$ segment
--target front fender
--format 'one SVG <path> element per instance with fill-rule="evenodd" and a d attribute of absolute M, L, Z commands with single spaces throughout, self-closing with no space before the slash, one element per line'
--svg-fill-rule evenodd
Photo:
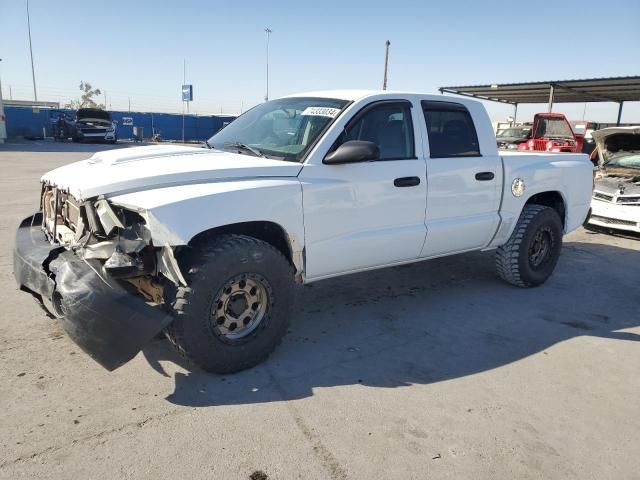
<path fill-rule="evenodd" d="M 267 221 L 277 224 L 287 233 L 295 265 L 298 271 L 303 271 L 301 263 L 304 238 L 302 195 L 301 185 L 296 176 L 291 178 L 260 178 L 235 181 L 223 181 L 176 186 L 125 194 L 108 198 L 112 204 L 138 211 L 145 219 L 155 246 L 167 245 L 175 246 L 188 244 L 191 239 L 201 232 L 214 228 L 237 223 L 257 221 Z"/>

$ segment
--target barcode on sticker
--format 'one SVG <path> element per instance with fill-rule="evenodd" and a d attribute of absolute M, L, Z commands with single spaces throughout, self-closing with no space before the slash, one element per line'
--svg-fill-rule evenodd
<path fill-rule="evenodd" d="M 333 118 L 337 116 L 340 111 L 340 109 L 328 107 L 307 107 L 302 113 L 302 115 L 311 116 L 321 116 Z"/>

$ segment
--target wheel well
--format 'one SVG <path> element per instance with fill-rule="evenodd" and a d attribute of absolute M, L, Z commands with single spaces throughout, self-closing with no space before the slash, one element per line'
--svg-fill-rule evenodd
<path fill-rule="evenodd" d="M 536 194 L 532 196 L 527 200 L 526 204 L 536 204 L 546 206 L 552 208 L 557 212 L 561 219 L 564 228 L 565 223 L 566 207 L 563 199 L 560 193 L 556 191 L 548 191 Z"/>
<path fill-rule="evenodd" d="M 263 221 L 253 221 L 231 224 L 213 228 L 202 232 L 193 237 L 189 242 L 189 246 L 196 248 L 201 245 L 208 243 L 213 237 L 225 234 L 233 234 L 250 236 L 266 242 L 278 249 L 288 260 L 292 265 L 293 263 L 291 247 L 284 229 L 279 225 L 273 222 Z"/>

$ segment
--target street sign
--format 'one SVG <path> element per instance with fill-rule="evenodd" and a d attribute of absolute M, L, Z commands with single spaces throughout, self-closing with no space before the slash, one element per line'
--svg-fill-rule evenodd
<path fill-rule="evenodd" d="M 189 102 L 193 101 L 193 86 L 189 84 L 185 85 L 182 85 L 182 101 Z"/>

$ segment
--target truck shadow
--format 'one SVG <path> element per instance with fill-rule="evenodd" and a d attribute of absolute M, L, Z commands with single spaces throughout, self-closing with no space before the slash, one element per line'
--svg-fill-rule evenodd
<path fill-rule="evenodd" d="M 640 326 L 640 295 L 637 285 L 637 271 L 629 267 L 640 264 L 640 250 L 590 243 L 566 242 L 558 269 L 546 285 L 533 289 L 522 289 L 506 285 L 495 276 L 492 253 L 472 253 L 422 263 L 329 280 L 301 288 L 290 333 L 268 361 L 250 370 L 232 375 L 213 375 L 197 370 L 175 354 L 166 341 L 157 341 L 143 352 L 154 369 L 168 377 L 160 362 L 173 361 L 189 373 L 175 372 L 175 391 L 166 399 L 171 403 L 198 407 L 282 401 L 312 396 L 315 388 L 364 386 L 394 388 L 451 380 L 498 368 L 536 354 L 553 355 L 554 344 L 585 335 L 625 341 L 640 341 L 640 335 L 622 330 Z"/>

